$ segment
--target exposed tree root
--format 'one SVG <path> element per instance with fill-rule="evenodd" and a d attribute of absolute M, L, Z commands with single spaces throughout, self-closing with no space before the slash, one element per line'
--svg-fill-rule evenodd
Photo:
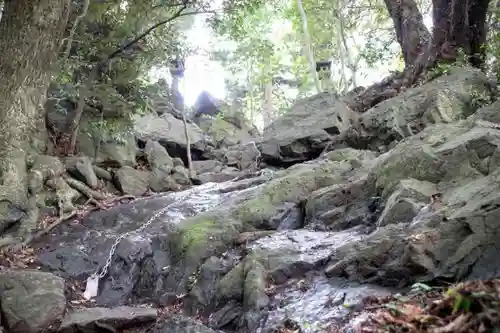
<path fill-rule="evenodd" d="M 66 175 L 64 175 L 63 178 L 68 184 L 68 185 L 82 193 L 89 198 L 91 198 L 97 200 L 104 200 L 108 199 L 108 197 L 100 192 L 97 191 L 92 189 L 82 182 L 81 182 Z"/>
<path fill-rule="evenodd" d="M 401 86 L 402 88 L 403 77 L 403 73 L 398 72 L 387 77 L 382 81 L 371 86 L 362 91 L 362 92 L 352 99 L 347 101 L 347 104 L 353 111 L 362 113 L 366 111 L 381 102 L 396 96 L 400 91 Z"/>
<path fill-rule="evenodd" d="M 59 203 L 59 217 L 54 221 L 42 229 L 35 233 L 30 234 L 25 237 L 24 241 L 20 241 L 12 236 L 7 236 L 0 239 L 0 248 L 8 247 L 7 248 L 9 252 L 18 252 L 27 247 L 47 234 L 52 230 L 63 223 L 73 218 L 81 217 L 95 210 L 106 210 L 122 200 L 135 200 L 137 197 L 130 195 L 126 195 L 118 197 L 110 197 L 91 189 L 80 181 L 73 179 L 68 176 L 63 176 L 64 180 L 73 188 L 84 194 L 88 199 L 82 207 L 88 207 L 89 204 L 93 204 L 94 207 L 83 209 L 75 209 L 69 213 L 65 213 L 65 208 L 62 202 Z"/>
<path fill-rule="evenodd" d="M 20 248 L 29 246 L 33 242 L 39 239 L 50 232 L 50 231 L 64 222 L 72 218 L 87 214 L 93 211 L 98 210 L 105 210 L 108 208 L 92 197 L 90 197 L 87 201 L 84 206 L 88 205 L 90 202 L 96 206 L 84 211 L 76 210 L 68 214 L 64 214 L 60 210 L 60 217 L 56 220 L 47 226 L 43 229 L 32 235 L 26 238 L 23 242 L 19 244 Z M 135 199 L 135 197 L 130 195 L 126 195 L 120 197 L 114 198 L 106 203 L 109 205 L 122 200 L 129 199 Z"/>
<path fill-rule="evenodd" d="M 12 249 L 12 251 L 16 252 L 21 249 L 28 246 L 33 242 L 39 239 L 43 236 L 50 232 L 50 231 L 64 222 L 78 215 L 78 211 L 71 212 L 73 213 L 63 215 L 43 229 L 29 236 L 21 243 L 15 246 L 16 248 L 17 249 Z"/>

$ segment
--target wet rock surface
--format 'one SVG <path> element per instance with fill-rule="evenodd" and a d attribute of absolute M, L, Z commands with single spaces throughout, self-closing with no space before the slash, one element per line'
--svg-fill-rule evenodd
<path fill-rule="evenodd" d="M 61 333 L 74 333 L 86 330 L 91 330 L 97 327 L 104 329 L 109 328 L 121 330 L 128 327 L 154 322 L 157 318 L 157 309 L 121 306 L 120 306 L 111 309 L 109 308 L 101 308 L 97 307 L 78 310 L 67 314 L 63 319 L 58 329 Z"/>
<path fill-rule="evenodd" d="M 274 329 L 294 323 L 305 332 L 325 332 L 334 323 L 345 321 L 346 316 L 351 312 L 353 308 L 357 307 L 365 297 L 372 296 L 383 297 L 393 294 L 396 290 L 372 285 L 351 283 L 344 279 L 329 279 L 322 275 L 312 275 L 296 281 L 284 287 L 279 288 L 271 304 L 264 332 L 270 332 Z"/>

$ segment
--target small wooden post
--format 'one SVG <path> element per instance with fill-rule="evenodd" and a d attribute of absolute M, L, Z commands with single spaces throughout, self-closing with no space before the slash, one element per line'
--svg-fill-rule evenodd
<path fill-rule="evenodd" d="M 177 56 L 176 58 L 170 61 L 170 67 L 169 69 L 173 79 L 172 86 L 172 94 L 174 97 L 174 108 L 182 114 L 186 143 L 186 151 L 189 177 L 192 179 L 196 177 L 195 176 L 192 166 L 192 160 L 190 148 L 190 140 L 187 126 L 186 111 L 185 113 L 184 103 L 179 90 L 179 79 L 184 77 L 185 68 L 184 64 L 184 60 Z"/>
<path fill-rule="evenodd" d="M 321 83 L 323 91 L 324 90 L 330 90 L 333 86 L 331 79 L 331 67 L 332 61 L 330 60 L 323 60 L 321 61 L 317 61 L 316 64 L 316 71 L 318 74 L 319 79 Z"/>

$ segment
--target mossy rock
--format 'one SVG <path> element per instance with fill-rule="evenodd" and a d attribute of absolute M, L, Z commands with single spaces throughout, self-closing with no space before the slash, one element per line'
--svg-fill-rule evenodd
<path fill-rule="evenodd" d="M 217 289 L 217 294 L 220 300 L 238 299 L 237 300 L 242 298 L 244 290 L 245 268 L 244 260 L 237 265 L 220 280 Z"/>
<path fill-rule="evenodd" d="M 207 134 L 211 136 L 216 143 L 227 142 L 234 144 L 251 141 L 252 137 L 250 133 L 252 129 L 246 127 L 240 128 L 230 121 L 229 121 L 222 116 L 218 116 L 214 117 L 208 117 L 200 122 L 200 126 Z"/>
<path fill-rule="evenodd" d="M 271 181 L 262 187 L 258 194 L 253 196 L 253 198 L 245 202 L 234 209 L 233 215 L 243 223 L 253 225 L 262 221 L 266 220 L 275 215 L 283 204 L 289 202 L 293 202 L 298 203 L 307 198 L 309 194 L 320 188 L 344 182 L 346 178 L 342 175 L 352 170 L 350 163 L 344 162 L 332 162 L 327 160 L 311 164 L 298 165 L 287 170 L 285 175 Z"/>
<path fill-rule="evenodd" d="M 487 77 L 479 70 L 469 67 L 452 67 L 447 71 L 447 75 L 443 75 L 421 86 L 409 89 L 396 97 L 383 101 L 363 114 L 360 119 L 365 129 L 377 134 L 379 138 L 383 137 L 390 141 L 410 136 L 419 131 L 418 127 L 423 128 L 436 123 L 451 123 L 470 116 L 480 107 L 489 101 L 491 93 Z"/>
<path fill-rule="evenodd" d="M 437 183 L 445 176 L 445 161 L 436 156 L 429 146 L 423 145 L 419 147 L 409 144 L 401 144 L 396 147 L 383 159 L 379 163 L 372 172 L 371 176 L 375 178 L 377 187 L 383 189 L 384 196 L 388 196 L 399 182 L 405 179 L 412 178 L 423 181 L 428 181 L 432 183 Z"/>
<path fill-rule="evenodd" d="M 211 255 L 216 254 L 219 249 L 222 249 L 234 240 L 237 235 L 242 231 L 242 224 L 237 220 L 231 218 L 223 212 L 210 212 L 200 214 L 196 216 L 182 221 L 178 226 L 177 242 L 178 246 L 179 254 L 188 262 L 195 264 L 200 264 L 202 260 L 207 258 Z"/>
<path fill-rule="evenodd" d="M 325 154 L 324 158 L 331 161 L 339 161 L 337 162 L 355 160 L 360 162 L 365 163 L 376 158 L 378 155 L 377 153 L 369 150 L 361 150 L 350 148 L 342 148 L 340 149 L 336 149 Z"/>
<path fill-rule="evenodd" d="M 320 188 L 346 181 L 347 177 L 352 174 L 353 167 L 347 162 L 335 162 L 324 160 L 308 164 L 295 166 L 283 172 L 280 177 L 272 180 L 248 192 L 244 192 L 233 202 L 227 203 L 210 212 L 202 213 L 182 221 L 176 226 L 177 231 L 172 235 L 172 243 L 174 247 L 174 253 L 176 283 L 187 287 L 192 276 L 196 274 L 199 268 L 207 258 L 217 255 L 231 247 L 233 243 L 242 232 L 255 230 L 262 221 L 270 218 L 275 215 L 284 203 L 298 203 L 305 199 L 311 193 Z M 247 273 L 247 269 L 242 274 L 238 266 L 220 281 L 221 295 L 239 293 L 244 292 L 238 285 L 242 286 L 243 279 Z"/>
<path fill-rule="evenodd" d="M 136 139 L 134 134 L 131 129 L 132 124 L 130 120 L 125 118 L 110 118 L 101 123 L 99 119 L 83 119 L 77 140 L 77 150 L 84 155 L 92 157 L 98 163 L 111 163 L 123 166 L 125 165 L 132 166 L 136 165 L 136 154 L 138 150 Z"/>
<path fill-rule="evenodd" d="M 410 137 L 398 144 L 389 152 L 377 158 L 370 172 L 369 179 L 375 183 L 378 188 L 383 190 L 383 196 L 388 197 L 396 185 L 402 180 L 412 178 L 422 181 L 427 181 L 438 185 L 438 191 L 443 192 L 482 176 L 482 173 L 488 172 L 491 167 L 491 162 L 485 167 L 484 159 L 494 157 L 500 145 L 500 137 L 497 132 L 489 128 L 474 125 L 473 121 L 465 120 L 454 124 L 430 126 L 419 134 Z"/>

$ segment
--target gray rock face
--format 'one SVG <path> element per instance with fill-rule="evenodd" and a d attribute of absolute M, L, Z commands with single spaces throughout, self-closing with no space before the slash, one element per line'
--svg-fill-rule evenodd
<path fill-rule="evenodd" d="M 71 175 L 75 178 L 81 181 L 89 186 L 90 188 L 95 189 L 98 187 L 98 179 L 94 171 L 90 158 L 86 157 L 69 157 L 64 160 L 65 164 L 66 164 L 66 168 Z"/>
<path fill-rule="evenodd" d="M 365 297 L 372 296 L 384 297 L 393 294 L 395 291 L 388 288 L 379 287 L 372 285 L 363 285 L 346 281 L 342 279 L 328 279 L 321 275 L 310 275 L 301 280 L 283 287 L 279 288 L 278 293 L 279 297 L 274 297 L 266 324 L 266 332 L 272 332 L 272 329 L 283 328 L 283 326 L 294 324 L 302 328 L 304 332 L 327 332 L 333 323 L 344 321 L 350 311 L 349 309 L 355 307 L 360 304 Z"/>
<path fill-rule="evenodd" d="M 152 333 L 189 333 L 193 332 L 202 333 L 216 333 L 221 332 L 213 330 L 206 326 L 190 318 L 179 315 L 173 315 L 166 318 L 158 322 L 153 328 Z"/>
<path fill-rule="evenodd" d="M 317 95 L 299 102 L 284 116 L 265 129 L 263 139 L 260 144 L 264 161 L 270 164 L 283 165 L 302 162 L 317 157 L 327 146 L 331 149 L 348 146 L 359 149 L 368 147 L 374 150 L 385 150 L 386 146 L 394 142 L 418 133 L 431 124 L 456 122 L 471 115 L 490 98 L 490 87 L 487 77 L 477 69 L 453 68 L 449 73 L 417 88 L 410 89 L 394 98 L 384 101 L 361 115 L 352 112 L 345 103 L 345 99 L 340 99 L 327 94 Z"/>
<path fill-rule="evenodd" d="M 449 76 L 407 91 L 401 96 L 385 102 L 361 115 L 353 114 L 341 99 L 321 95 L 298 103 L 290 113 L 270 126 L 259 145 L 263 160 L 281 165 L 301 162 L 283 170 L 241 174 L 240 164 L 249 165 L 259 154 L 245 146 L 224 147 L 211 151 L 210 161 L 195 161 L 194 166 L 198 179 L 208 183 L 182 191 L 160 194 L 87 215 L 81 222 L 61 224 L 39 243 L 37 265 L 68 279 L 83 280 L 105 264 L 114 240 L 127 232 L 117 247 L 95 300 L 96 306 L 111 307 L 149 303 L 163 307 L 183 305 L 183 313 L 169 314 L 156 322 L 152 332 L 269 332 L 285 328 L 310 333 L 326 332 L 332 324 L 350 321 L 348 308 L 356 308 L 365 296 L 386 296 L 416 282 L 437 279 L 482 279 L 498 276 L 500 175 L 500 130 L 488 120 L 496 119 L 489 106 L 474 113 L 478 105 L 473 99 L 476 93 L 486 91 L 482 73 L 467 69 L 454 69 Z M 142 139 L 147 143 L 146 156 L 158 171 L 167 165 L 169 179 L 189 183 L 184 164 L 161 139 L 172 134 L 159 127 L 149 127 Z M 139 183 L 141 171 L 124 169 L 123 182 L 129 177 L 128 190 L 142 192 L 150 183 L 146 176 Z M 334 147 L 315 160 L 302 162 L 316 156 L 332 141 Z M 101 310 L 95 310 L 88 323 L 101 316 Z M 201 316 L 201 322 L 188 317 L 196 314 Z M 424 126 L 412 126 L 423 120 Z M 150 126 L 157 126 L 151 117 Z"/>
<path fill-rule="evenodd" d="M 145 154 L 150 167 L 154 173 L 156 171 L 164 173 L 168 175 L 171 171 L 174 165 L 174 162 L 164 147 L 156 141 L 148 140 L 145 147 Z"/>
<path fill-rule="evenodd" d="M 222 170 L 223 166 L 221 162 L 216 160 L 203 160 L 201 161 L 193 161 L 193 168 L 196 173 L 197 174 L 201 174 L 209 172 L 219 173 Z"/>
<path fill-rule="evenodd" d="M 138 196 L 145 194 L 148 189 L 150 183 L 151 175 L 149 172 L 145 171 L 137 170 L 131 167 L 125 166 L 115 171 L 115 180 L 119 188 L 123 193 Z"/>
<path fill-rule="evenodd" d="M 268 163 L 273 164 L 282 164 L 299 163 L 317 157 L 326 147 L 332 136 L 336 135 L 345 130 L 355 122 L 358 117 L 358 115 L 349 109 L 343 101 L 334 96 L 325 93 L 300 101 L 294 105 L 292 109 L 283 116 L 279 118 L 264 130 L 263 138 L 260 146 L 264 160 Z"/>
<path fill-rule="evenodd" d="M 117 166 L 136 166 L 136 155 L 138 151 L 137 140 L 131 128 L 132 124 L 127 120 L 119 121 L 115 119 L 111 120 L 116 128 L 116 133 L 110 133 L 105 130 L 97 131 L 91 126 L 100 120 L 97 119 L 90 119 L 82 121 L 80 133 L 77 140 L 77 151 L 92 158 L 96 163 L 101 164 Z"/>
<path fill-rule="evenodd" d="M 64 317 L 61 324 L 58 329 L 58 332 L 63 333 L 70 333 L 79 332 L 83 330 L 92 330 L 97 324 L 106 327 L 106 325 L 114 329 L 119 330 L 129 327 L 146 323 L 153 323 L 157 318 L 157 309 L 151 308 L 145 308 L 120 306 L 111 309 L 109 308 L 98 308 L 100 307 L 81 309 L 68 314 Z"/>
<path fill-rule="evenodd" d="M 176 118 L 168 112 L 160 116 L 149 114 L 142 116 L 137 116 L 134 120 L 134 127 L 136 138 L 144 143 L 150 140 L 156 141 L 166 148 L 168 153 L 172 157 L 179 157 L 186 158 L 186 139 L 184 131 L 184 125 L 182 120 Z M 207 145 L 204 134 L 199 127 L 192 123 L 187 123 L 190 142 L 191 153 L 195 156 L 202 155 Z"/>
<path fill-rule="evenodd" d="M 26 271 L 4 271 L 0 272 L 0 297 L 2 313 L 5 319 L 5 323 L 1 323 L 12 333 L 38 333 L 46 329 L 65 313 L 66 307 L 65 288 L 63 279 L 52 274 L 33 270 Z"/>
<path fill-rule="evenodd" d="M 487 77 L 481 71 L 471 68 L 453 68 L 447 74 L 419 87 L 407 91 L 389 100 L 383 101 L 363 114 L 359 120 L 362 130 L 368 133 L 370 144 L 374 147 L 389 143 L 395 140 L 400 140 L 418 133 L 431 124 L 450 123 L 466 118 L 471 115 L 489 99 L 491 92 Z"/>

